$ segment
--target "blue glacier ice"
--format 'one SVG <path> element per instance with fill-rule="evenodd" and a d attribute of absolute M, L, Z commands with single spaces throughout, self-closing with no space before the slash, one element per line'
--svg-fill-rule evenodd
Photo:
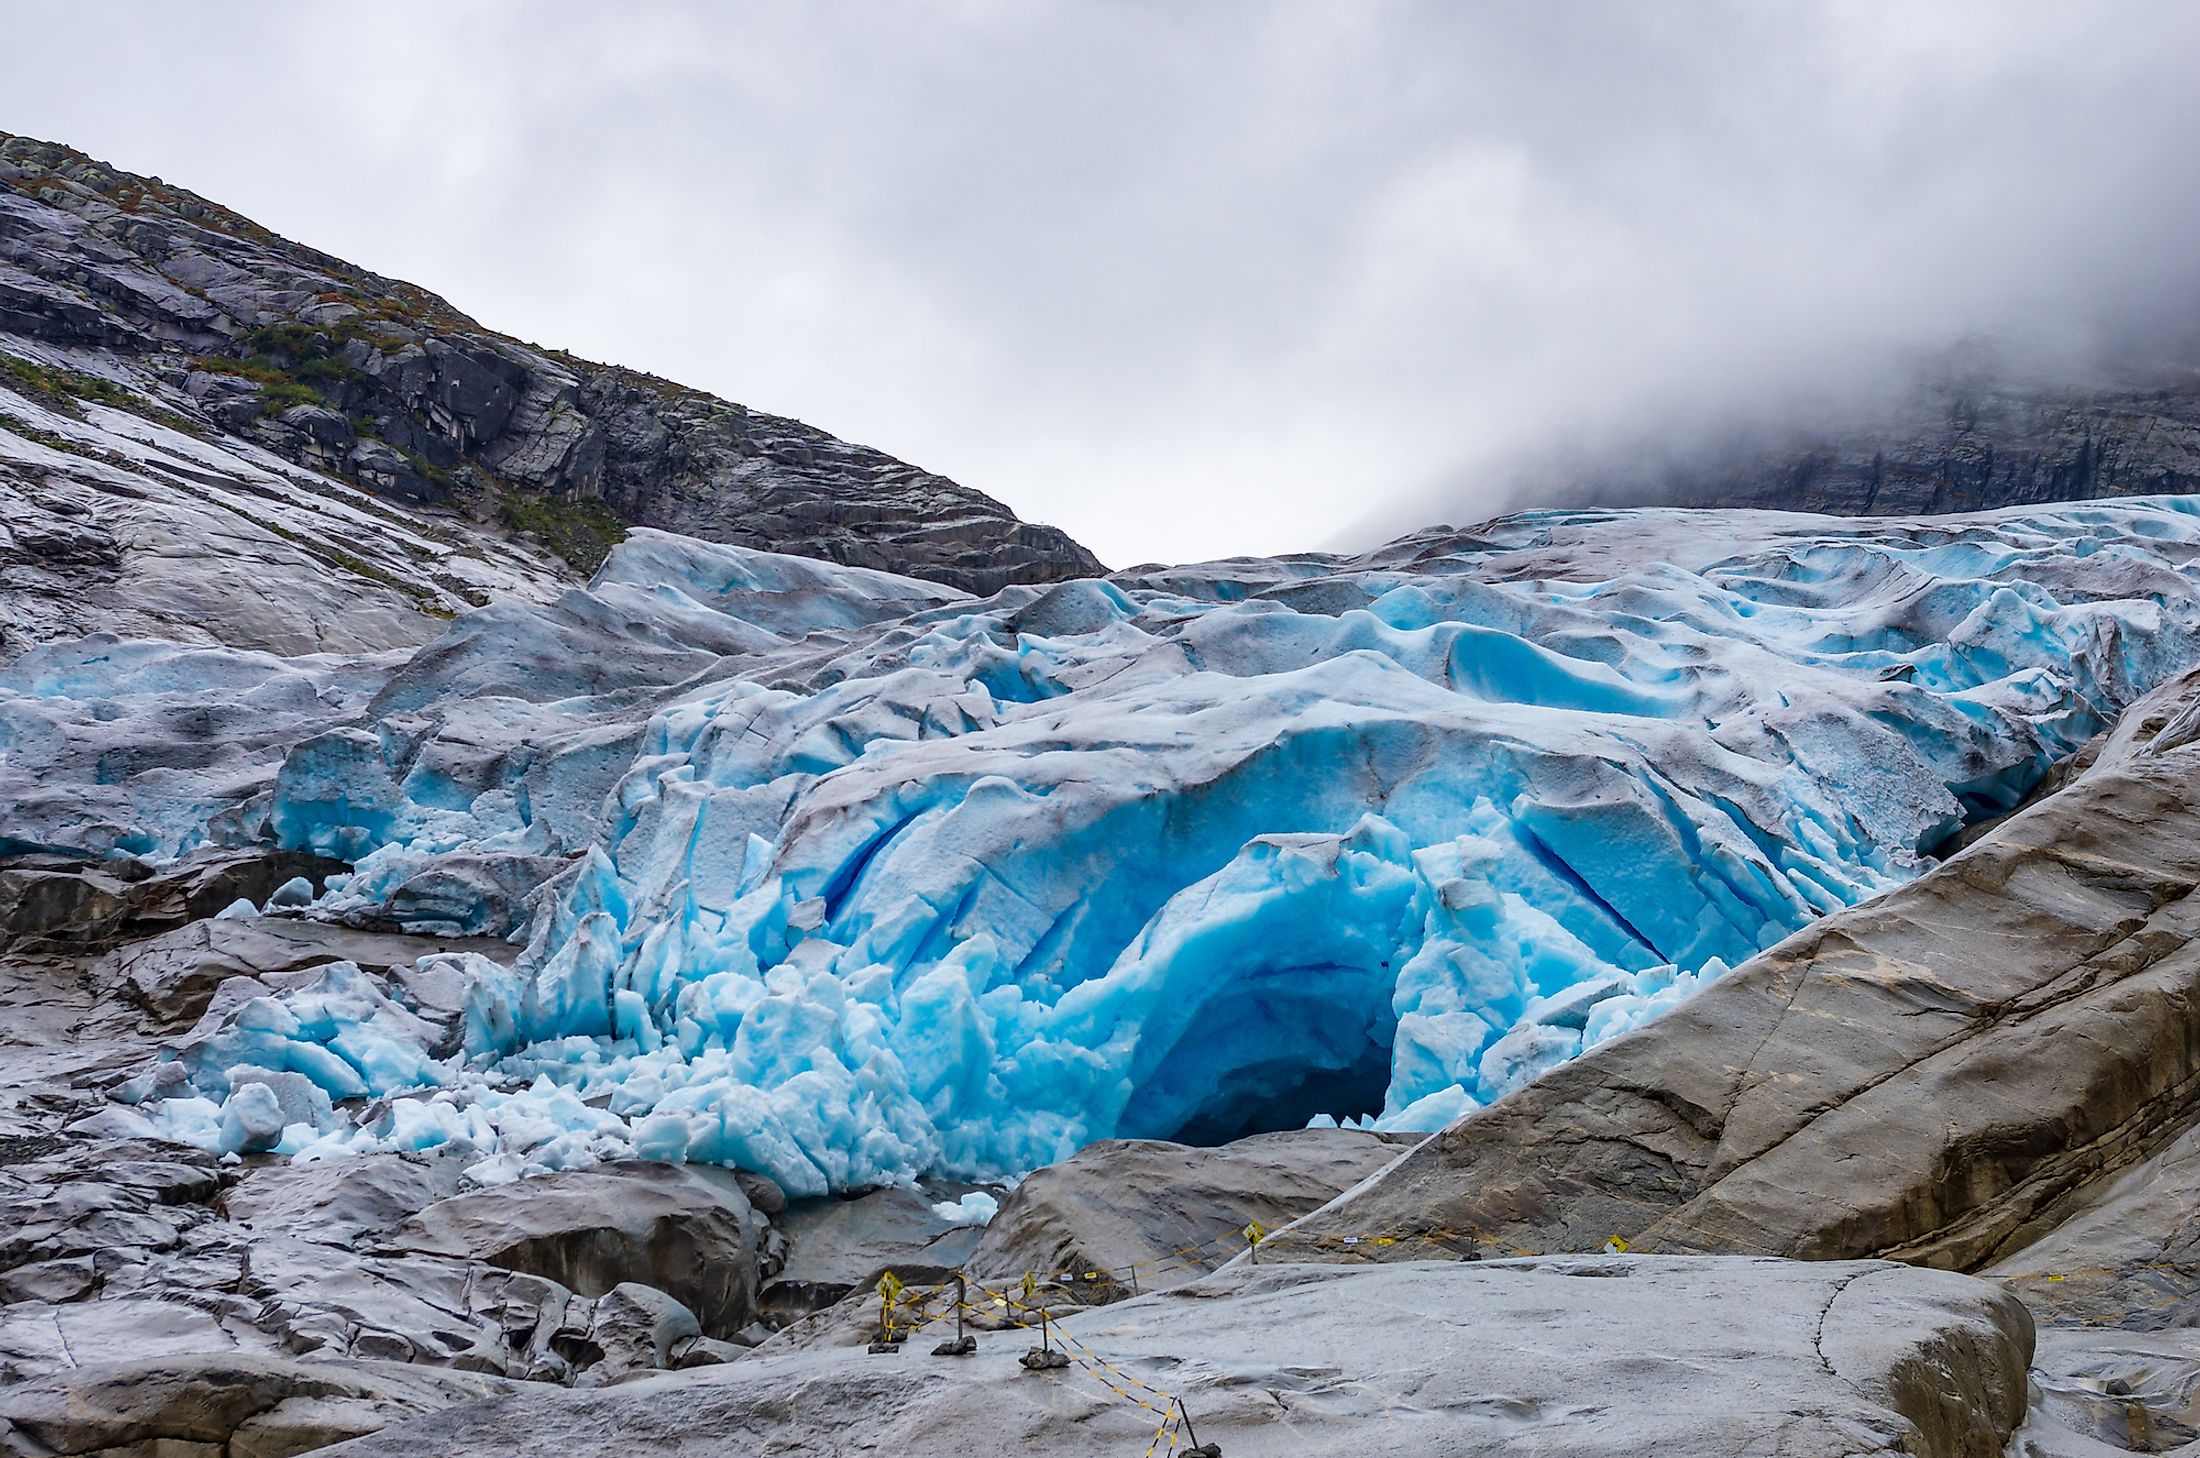
<path fill-rule="evenodd" d="M 1109 1135 L 1207 1140 L 1338 1117 L 1433 1129 L 1656 1013 L 1814 919 L 1914 876 L 1962 825 L 2003 812 L 2133 698 L 2200 660 L 2200 514 L 2166 497 L 1899 522 L 1693 511 L 1540 512 L 1407 538 L 1359 558 L 1312 555 L 1149 570 L 978 599 L 907 579 L 637 531 L 584 593 L 471 613 L 408 661 L 373 660 L 371 702 L 333 701 L 289 751 L 211 797 L 203 777 L 106 793 L 97 825 L 53 811 L 47 840 L 114 832 L 169 849 L 260 834 L 355 863 L 312 915 L 396 920 L 433 933 L 509 931 L 526 949 L 509 971 L 479 956 L 431 957 L 401 986 L 339 964 L 310 986 L 222 1003 L 136 1092 L 150 1121 L 214 1148 L 274 1147 L 300 1157 L 456 1143 L 484 1183 L 623 1155 L 744 1165 L 803 1195 L 930 1174 L 990 1178 L 1035 1168 Z M 88 753 L 146 669 L 73 656 L 0 674 L 0 736 L 38 726 L 48 785 Z M 281 663 L 224 669 L 257 693 Z M 467 892 L 535 877 L 532 897 Z M 327 672 L 301 662 L 292 705 Z"/>

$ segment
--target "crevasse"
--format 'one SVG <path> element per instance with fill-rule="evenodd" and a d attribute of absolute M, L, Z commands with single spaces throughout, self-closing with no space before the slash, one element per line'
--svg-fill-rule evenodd
<path fill-rule="evenodd" d="M 999 1177 L 1117 1134 L 1208 1140 L 1330 1117 L 1431 1129 L 1653 1015 L 1810 920 L 1910 877 L 1960 824 L 2004 811 L 2127 702 L 2200 658 L 2199 519 L 2184 500 L 2159 499 L 1902 522 L 1683 511 L 1528 513 L 1465 534 L 1429 531 L 1356 559 L 1314 556 L 1147 571 L 972 600 L 924 583 L 638 531 L 588 589 L 548 608 L 487 608 L 390 673 L 372 704 L 294 749 L 236 822 L 357 863 L 318 914 L 388 916 L 433 931 L 483 930 L 494 899 L 421 902 L 422 878 L 524 864 L 562 868 L 534 903 L 516 968 L 456 955 L 423 967 L 462 1015 L 439 1025 L 408 990 L 349 973 L 229 1010 L 145 1088 L 147 1116 L 171 1132 L 232 1148 L 250 1114 L 296 1156 L 465 1141 L 483 1181 L 629 1153 L 748 1166 L 806 1194 L 937 1173 Z M 293 1092 L 292 1107 L 230 1109 L 257 1069 Z M 79 668 L 65 692 L 97 696 L 99 675 Z"/>

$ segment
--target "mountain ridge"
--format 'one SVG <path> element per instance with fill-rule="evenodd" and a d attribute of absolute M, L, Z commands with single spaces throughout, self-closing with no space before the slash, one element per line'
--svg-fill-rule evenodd
<path fill-rule="evenodd" d="M 1058 529 L 1024 522 L 984 493 L 817 429 L 620 366 L 598 364 L 488 330 L 438 296 L 285 239 L 231 209 L 159 180 L 116 170 L 68 147 L 0 131 L 0 352 L 39 367 L 37 355 L 152 397 L 180 423 L 242 437 L 284 459 L 404 504 L 453 509 L 501 532 L 532 534 L 585 575 L 627 526 L 650 526 L 718 541 L 917 575 L 975 592 L 1101 573 L 1097 558 Z"/>

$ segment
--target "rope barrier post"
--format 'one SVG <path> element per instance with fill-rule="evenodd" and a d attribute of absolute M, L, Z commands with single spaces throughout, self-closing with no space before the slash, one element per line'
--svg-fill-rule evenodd
<path fill-rule="evenodd" d="M 1180 1458 L 1221 1458 L 1221 1449 L 1219 1443 L 1199 1444 L 1196 1432 L 1182 1399 L 1178 1396 L 1175 1400 L 1175 1408 L 1185 1436 L 1191 1440 L 1192 1445 L 1180 1451 Z"/>
<path fill-rule="evenodd" d="M 882 1274 L 876 1288 L 881 1301 L 879 1335 L 868 1347 L 869 1354 L 894 1354 L 901 1351 L 901 1341 L 906 1340 L 906 1333 L 897 1338 L 892 1318 L 892 1313 L 897 1300 L 904 1288 L 902 1283 L 890 1270 Z"/>
<path fill-rule="evenodd" d="M 967 1281 L 964 1273 L 958 1270 L 955 1276 L 955 1300 L 956 1336 L 934 1348 L 933 1355 L 955 1357 L 974 1355 L 976 1349 L 976 1339 L 965 1330 L 965 1314 L 967 1307 Z"/>
<path fill-rule="evenodd" d="M 1070 1363 L 1069 1354 L 1052 1346 L 1046 1309 L 1042 1307 L 1039 1312 L 1040 1320 L 1041 1345 L 1027 1351 L 1019 1361 L 1026 1370 L 1035 1371 L 1055 1370 L 1068 1367 Z"/>

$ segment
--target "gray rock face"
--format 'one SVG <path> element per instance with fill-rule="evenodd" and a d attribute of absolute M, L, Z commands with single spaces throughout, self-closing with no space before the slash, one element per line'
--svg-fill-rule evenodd
<path fill-rule="evenodd" d="M 346 961 L 372 972 L 413 974 L 411 964 L 424 955 L 443 950 L 475 952 L 509 963 L 518 950 L 505 942 L 476 938 L 433 939 L 366 932 L 306 921 L 266 919 L 201 920 L 117 949 L 94 963 L 87 973 L 93 987 L 135 1005 L 163 1028 L 187 1028 L 206 1012 L 221 985 L 233 978 L 267 979 Z"/>
<path fill-rule="evenodd" d="M 2010 1283 L 2044 1319 L 2143 1332 L 2200 1327 L 2200 1127 L 2189 1128 L 2156 1154 L 2081 1192 L 2069 1214 L 2050 1232 L 1987 1268 L 1987 1272 Z"/>
<path fill-rule="evenodd" d="M 0 1448 L 44 1454 L 157 1453 L 168 1458 L 285 1458 L 366 1434 L 426 1411 L 511 1390 L 502 1379 L 386 1363 L 331 1363 L 223 1354 L 77 1368 L 0 1391 Z"/>
<path fill-rule="evenodd" d="M 704 1337 L 703 1320 L 730 1337 L 753 1316 L 757 1251 L 738 1195 L 681 1171 L 645 1168 L 534 1180 L 486 1192 L 458 1193 L 465 1154 L 229 1167 L 194 1149 L 77 1135 L 0 1143 L 0 1389 L 97 1367 L 159 1371 L 176 1358 L 235 1360 L 311 1355 L 324 1373 L 382 1361 L 537 1381 L 594 1383 L 638 1371 L 723 1360 L 738 1350 Z"/>
<path fill-rule="evenodd" d="M 1917 881 L 1852 910 L 1832 915 L 1740 968 L 1653 1026 L 1604 1046 L 1433 1138 L 1391 1169 L 1282 1233 L 1284 1248 L 1310 1258 L 1406 1258 L 1426 1249 L 1418 1239 L 1383 1248 L 1351 1236 L 1460 1233 L 1500 1250 L 1594 1250 L 1612 1235 L 1658 1251 L 1740 1251 L 1826 1259 L 1878 1254 L 1974 1269 L 2025 1248 L 2074 1213 L 2094 1188 L 2167 1145 L 2200 1111 L 2200 747 L 2184 742 L 2157 700 L 2126 715 L 2164 724 Z"/>
<path fill-rule="evenodd" d="M 1403 1154 L 1417 1138 L 1333 1128 L 1258 1135 L 1206 1150 L 1158 1141 L 1102 1141 L 1025 1179 L 1004 1202 L 968 1263 L 978 1274 L 1015 1279 L 1026 1271 L 1063 1285 L 1087 1303 L 1130 1295 L 1135 1288 L 1178 1283 L 1220 1265 L 1246 1248 L 1241 1231 L 1249 1221 L 1274 1229 L 1316 1208 Z"/>
<path fill-rule="evenodd" d="M 630 524 L 929 577 L 972 590 L 1098 574 L 1101 564 L 1062 532 L 1025 523 L 984 494 L 794 421 L 757 412 L 633 371 L 597 365 L 491 333 L 432 295 L 286 241 L 232 212 L 156 180 L 117 172 L 65 147 L 0 133 L 0 349 L 9 335 L 94 373 L 119 377 L 195 428 L 244 437 L 257 449 L 412 509 L 451 503 L 501 531 L 524 532 L 585 573 Z M 23 556 L 112 563 L 114 543 L 71 517 L 15 540 Z"/>
<path fill-rule="evenodd" d="M 212 917 L 239 899 L 262 903 L 286 882 L 301 876 L 317 887 L 345 864 L 307 852 L 253 848 L 200 853 L 160 869 L 128 858 L 85 860 L 37 854 L 0 857 L 0 946 L 18 943 L 26 950 L 94 950 Z"/>
<path fill-rule="evenodd" d="M 765 1223 L 755 1216 L 735 1177 L 729 1171 L 624 1161 L 457 1196 L 426 1208 L 388 1237 L 391 1248 L 473 1260 L 550 1279 L 584 1296 L 597 1298 L 628 1282 L 652 1286 L 684 1302 L 711 1337 L 728 1338 L 756 1320 L 757 1254 Z"/>
<path fill-rule="evenodd" d="M 2200 1443 L 2200 1335 L 2189 1327 L 2144 1334 L 2114 1329 L 2042 1327 L 2034 1360 L 2032 1410 L 2008 1449 L 2010 1458 L 2099 1458 L 2114 1452 L 2171 1452 L 2190 1455 Z"/>
<path fill-rule="evenodd" d="M 1617 1258 L 1346 1269 L 1300 1266 L 1241 1267 L 1070 1319 L 1063 1328 L 1124 1375 L 1109 1380 L 1143 1402 L 1180 1395 L 1201 1440 L 1237 1458 L 1315 1453 L 1612 1455 L 1666 1452 L 1698 1458 L 1837 1455 L 1997 1455 L 2024 1412 L 2032 1330 L 2020 1302 L 1981 1281 L 1888 1265 Z M 430 1451 L 473 1458 L 577 1452 L 605 1432 L 634 1454 L 891 1451 L 913 1455 L 1117 1455 L 1144 1451 L 1161 1419 L 1076 1368 L 1042 1374 L 1018 1369 L 1027 1334 L 981 1335 L 976 1356 L 954 1361 L 844 1349 L 759 1354 L 735 1365 L 584 1393 L 515 1396 L 430 1415 L 332 1451 L 350 1458 Z"/>
<path fill-rule="evenodd" d="M 2142 371 L 2082 388 L 2028 383 L 1989 361 L 1951 359 L 1935 374 L 1917 381 L 1908 400 L 1877 417 L 1788 434 L 1767 434 L 1705 447 L 1683 463 L 1646 471 L 1637 466 L 1570 483 L 1569 501 L 1767 508 L 1855 515 L 1945 513 L 2041 502 L 2200 491 L 2200 382 L 2187 359 L 2181 368 Z"/>

